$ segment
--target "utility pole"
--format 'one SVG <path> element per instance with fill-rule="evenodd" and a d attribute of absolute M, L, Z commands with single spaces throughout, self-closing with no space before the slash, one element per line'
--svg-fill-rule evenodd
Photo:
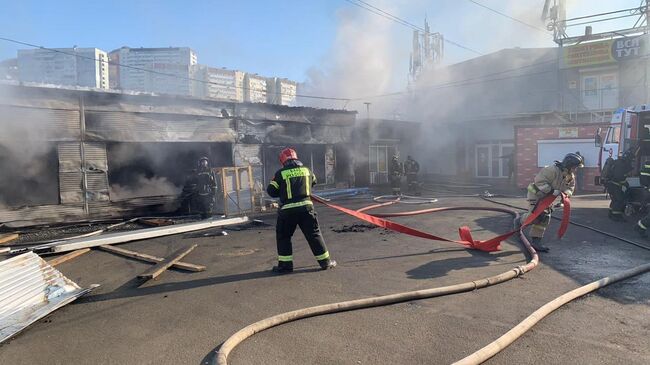
<path fill-rule="evenodd" d="M 370 117 L 370 107 L 371 103 L 369 102 L 364 102 L 365 106 L 366 104 L 367 114 L 367 118 L 369 121 Z"/>

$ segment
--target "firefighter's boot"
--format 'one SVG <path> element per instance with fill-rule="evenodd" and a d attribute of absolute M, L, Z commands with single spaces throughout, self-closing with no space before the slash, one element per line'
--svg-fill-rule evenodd
<path fill-rule="evenodd" d="M 608 212 L 608 217 L 612 220 L 616 222 L 624 222 L 625 220 L 622 213 L 614 213 L 611 211 Z"/>
<path fill-rule="evenodd" d="M 279 274 L 285 274 L 292 273 L 293 271 L 293 263 L 291 262 L 281 262 L 283 261 L 279 262 L 277 266 L 273 266 L 272 271 L 273 272 Z"/>
<path fill-rule="evenodd" d="M 541 252 L 549 252 L 550 249 L 542 244 L 542 238 L 538 237 L 532 237 L 530 241 L 532 246 L 536 251 Z"/>
<path fill-rule="evenodd" d="M 636 232 L 637 231 L 641 237 L 646 238 L 648 237 L 647 232 L 647 230 L 641 226 L 641 223 L 640 220 L 634 228 Z"/>
<path fill-rule="evenodd" d="M 326 270 L 331 269 L 337 266 L 337 262 L 335 260 L 325 259 L 324 260 L 320 260 L 318 261 L 320 266 L 322 270 Z"/>

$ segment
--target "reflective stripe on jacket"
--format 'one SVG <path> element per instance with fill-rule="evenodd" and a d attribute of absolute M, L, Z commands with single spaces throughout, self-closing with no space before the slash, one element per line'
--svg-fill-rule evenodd
<path fill-rule="evenodd" d="M 267 188 L 267 193 L 272 197 L 279 197 L 282 209 L 288 209 L 302 206 L 313 205 L 310 199 L 311 187 L 316 184 L 316 177 L 312 172 L 299 161 L 293 160 L 288 163 L 281 169 L 276 172 L 274 177 L 269 184 Z"/>

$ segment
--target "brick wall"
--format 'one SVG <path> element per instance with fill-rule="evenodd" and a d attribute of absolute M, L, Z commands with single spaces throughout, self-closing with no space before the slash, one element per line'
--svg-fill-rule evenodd
<path fill-rule="evenodd" d="M 592 139 L 598 127 L 600 127 L 607 131 L 607 125 L 592 125 L 564 125 L 540 127 L 515 127 L 516 169 L 516 183 L 518 188 L 525 188 L 530 183 L 541 168 L 537 167 L 538 159 L 537 153 L 538 151 L 537 140 L 585 139 Z M 599 174 L 598 167 L 586 167 L 582 169 L 584 190 L 586 192 L 593 192 L 602 191 L 602 187 L 594 186 L 594 177 Z M 578 136 L 564 138 L 560 138 L 560 128 L 578 128 Z M 564 156 L 557 156 L 560 159 Z M 577 188 L 575 192 L 580 192 Z"/>

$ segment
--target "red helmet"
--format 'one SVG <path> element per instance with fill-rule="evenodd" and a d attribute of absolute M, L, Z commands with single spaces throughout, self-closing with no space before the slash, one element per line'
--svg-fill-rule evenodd
<path fill-rule="evenodd" d="M 283 165 L 289 160 L 297 160 L 298 158 L 297 154 L 295 150 L 291 148 L 285 148 L 280 152 L 279 156 L 279 160 L 282 165 Z"/>

